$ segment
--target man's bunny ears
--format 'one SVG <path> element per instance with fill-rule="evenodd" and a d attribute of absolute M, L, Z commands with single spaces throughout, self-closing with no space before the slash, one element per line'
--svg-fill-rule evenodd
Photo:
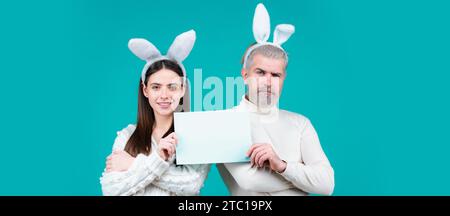
<path fill-rule="evenodd" d="M 295 27 L 290 24 L 280 24 L 276 26 L 274 33 L 273 42 L 268 42 L 270 34 L 270 18 L 267 10 L 263 4 L 259 3 L 256 7 L 253 22 L 253 31 L 254 37 L 257 43 L 248 49 L 244 59 L 244 68 L 246 67 L 247 59 L 252 51 L 256 48 L 265 45 L 272 45 L 277 47 L 284 51 L 281 45 L 288 40 L 291 35 L 295 32 Z"/>
<path fill-rule="evenodd" d="M 188 56 L 192 49 L 194 45 L 196 38 L 196 34 L 194 30 L 190 30 L 181 34 L 177 36 L 172 44 L 168 50 L 167 55 L 161 55 L 160 51 L 150 42 L 145 39 L 139 38 L 134 38 L 129 41 L 128 46 L 131 51 L 138 57 L 143 60 L 147 62 L 142 71 L 141 75 L 141 79 L 144 85 L 146 72 L 149 67 L 154 63 L 158 61 L 166 59 L 176 61 L 182 69 L 185 81 L 186 77 L 186 72 L 182 62 Z"/>

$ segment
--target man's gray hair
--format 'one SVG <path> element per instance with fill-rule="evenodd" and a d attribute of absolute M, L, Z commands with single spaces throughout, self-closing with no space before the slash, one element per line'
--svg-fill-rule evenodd
<path fill-rule="evenodd" d="M 257 47 L 251 51 L 251 52 L 248 56 L 245 65 L 245 69 L 249 70 L 253 63 L 253 59 L 256 54 L 259 54 L 263 56 L 268 58 L 279 59 L 283 59 L 285 62 L 287 68 L 288 59 L 287 55 L 284 50 L 278 47 L 271 45 L 263 45 L 258 47 Z M 245 63 L 245 58 L 244 61 Z"/>

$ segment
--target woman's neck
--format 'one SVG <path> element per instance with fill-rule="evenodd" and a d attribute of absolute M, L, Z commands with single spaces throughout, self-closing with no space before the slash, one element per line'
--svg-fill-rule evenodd
<path fill-rule="evenodd" d="M 164 133 L 169 130 L 172 125 L 173 119 L 173 115 L 163 116 L 155 114 L 155 126 L 154 130 L 160 131 L 164 131 Z"/>

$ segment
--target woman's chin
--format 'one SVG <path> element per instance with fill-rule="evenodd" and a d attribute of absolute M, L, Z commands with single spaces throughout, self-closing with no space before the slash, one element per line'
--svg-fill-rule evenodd
<path fill-rule="evenodd" d="M 163 116 L 169 116 L 173 114 L 174 113 L 174 109 L 173 109 L 170 107 L 166 108 L 159 108 L 156 110 L 155 111 L 158 115 Z"/>

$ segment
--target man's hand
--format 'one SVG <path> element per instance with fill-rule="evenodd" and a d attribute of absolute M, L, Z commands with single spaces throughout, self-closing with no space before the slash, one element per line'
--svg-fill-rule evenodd
<path fill-rule="evenodd" d="M 281 160 L 277 154 L 275 152 L 270 144 L 253 144 L 248 151 L 247 154 L 250 158 L 251 165 L 252 167 L 256 165 L 258 167 L 268 166 L 272 170 L 281 173 L 285 170 L 287 165 L 285 161 Z"/>
<path fill-rule="evenodd" d="M 107 157 L 106 164 L 106 172 L 110 172 L 115 171 L 119 172 L 128 170 L 128 169 L 132 164 L 135 158 L 130 155 L 125 151 L 121 150 L 114 150 L 112 154 Z"/>

